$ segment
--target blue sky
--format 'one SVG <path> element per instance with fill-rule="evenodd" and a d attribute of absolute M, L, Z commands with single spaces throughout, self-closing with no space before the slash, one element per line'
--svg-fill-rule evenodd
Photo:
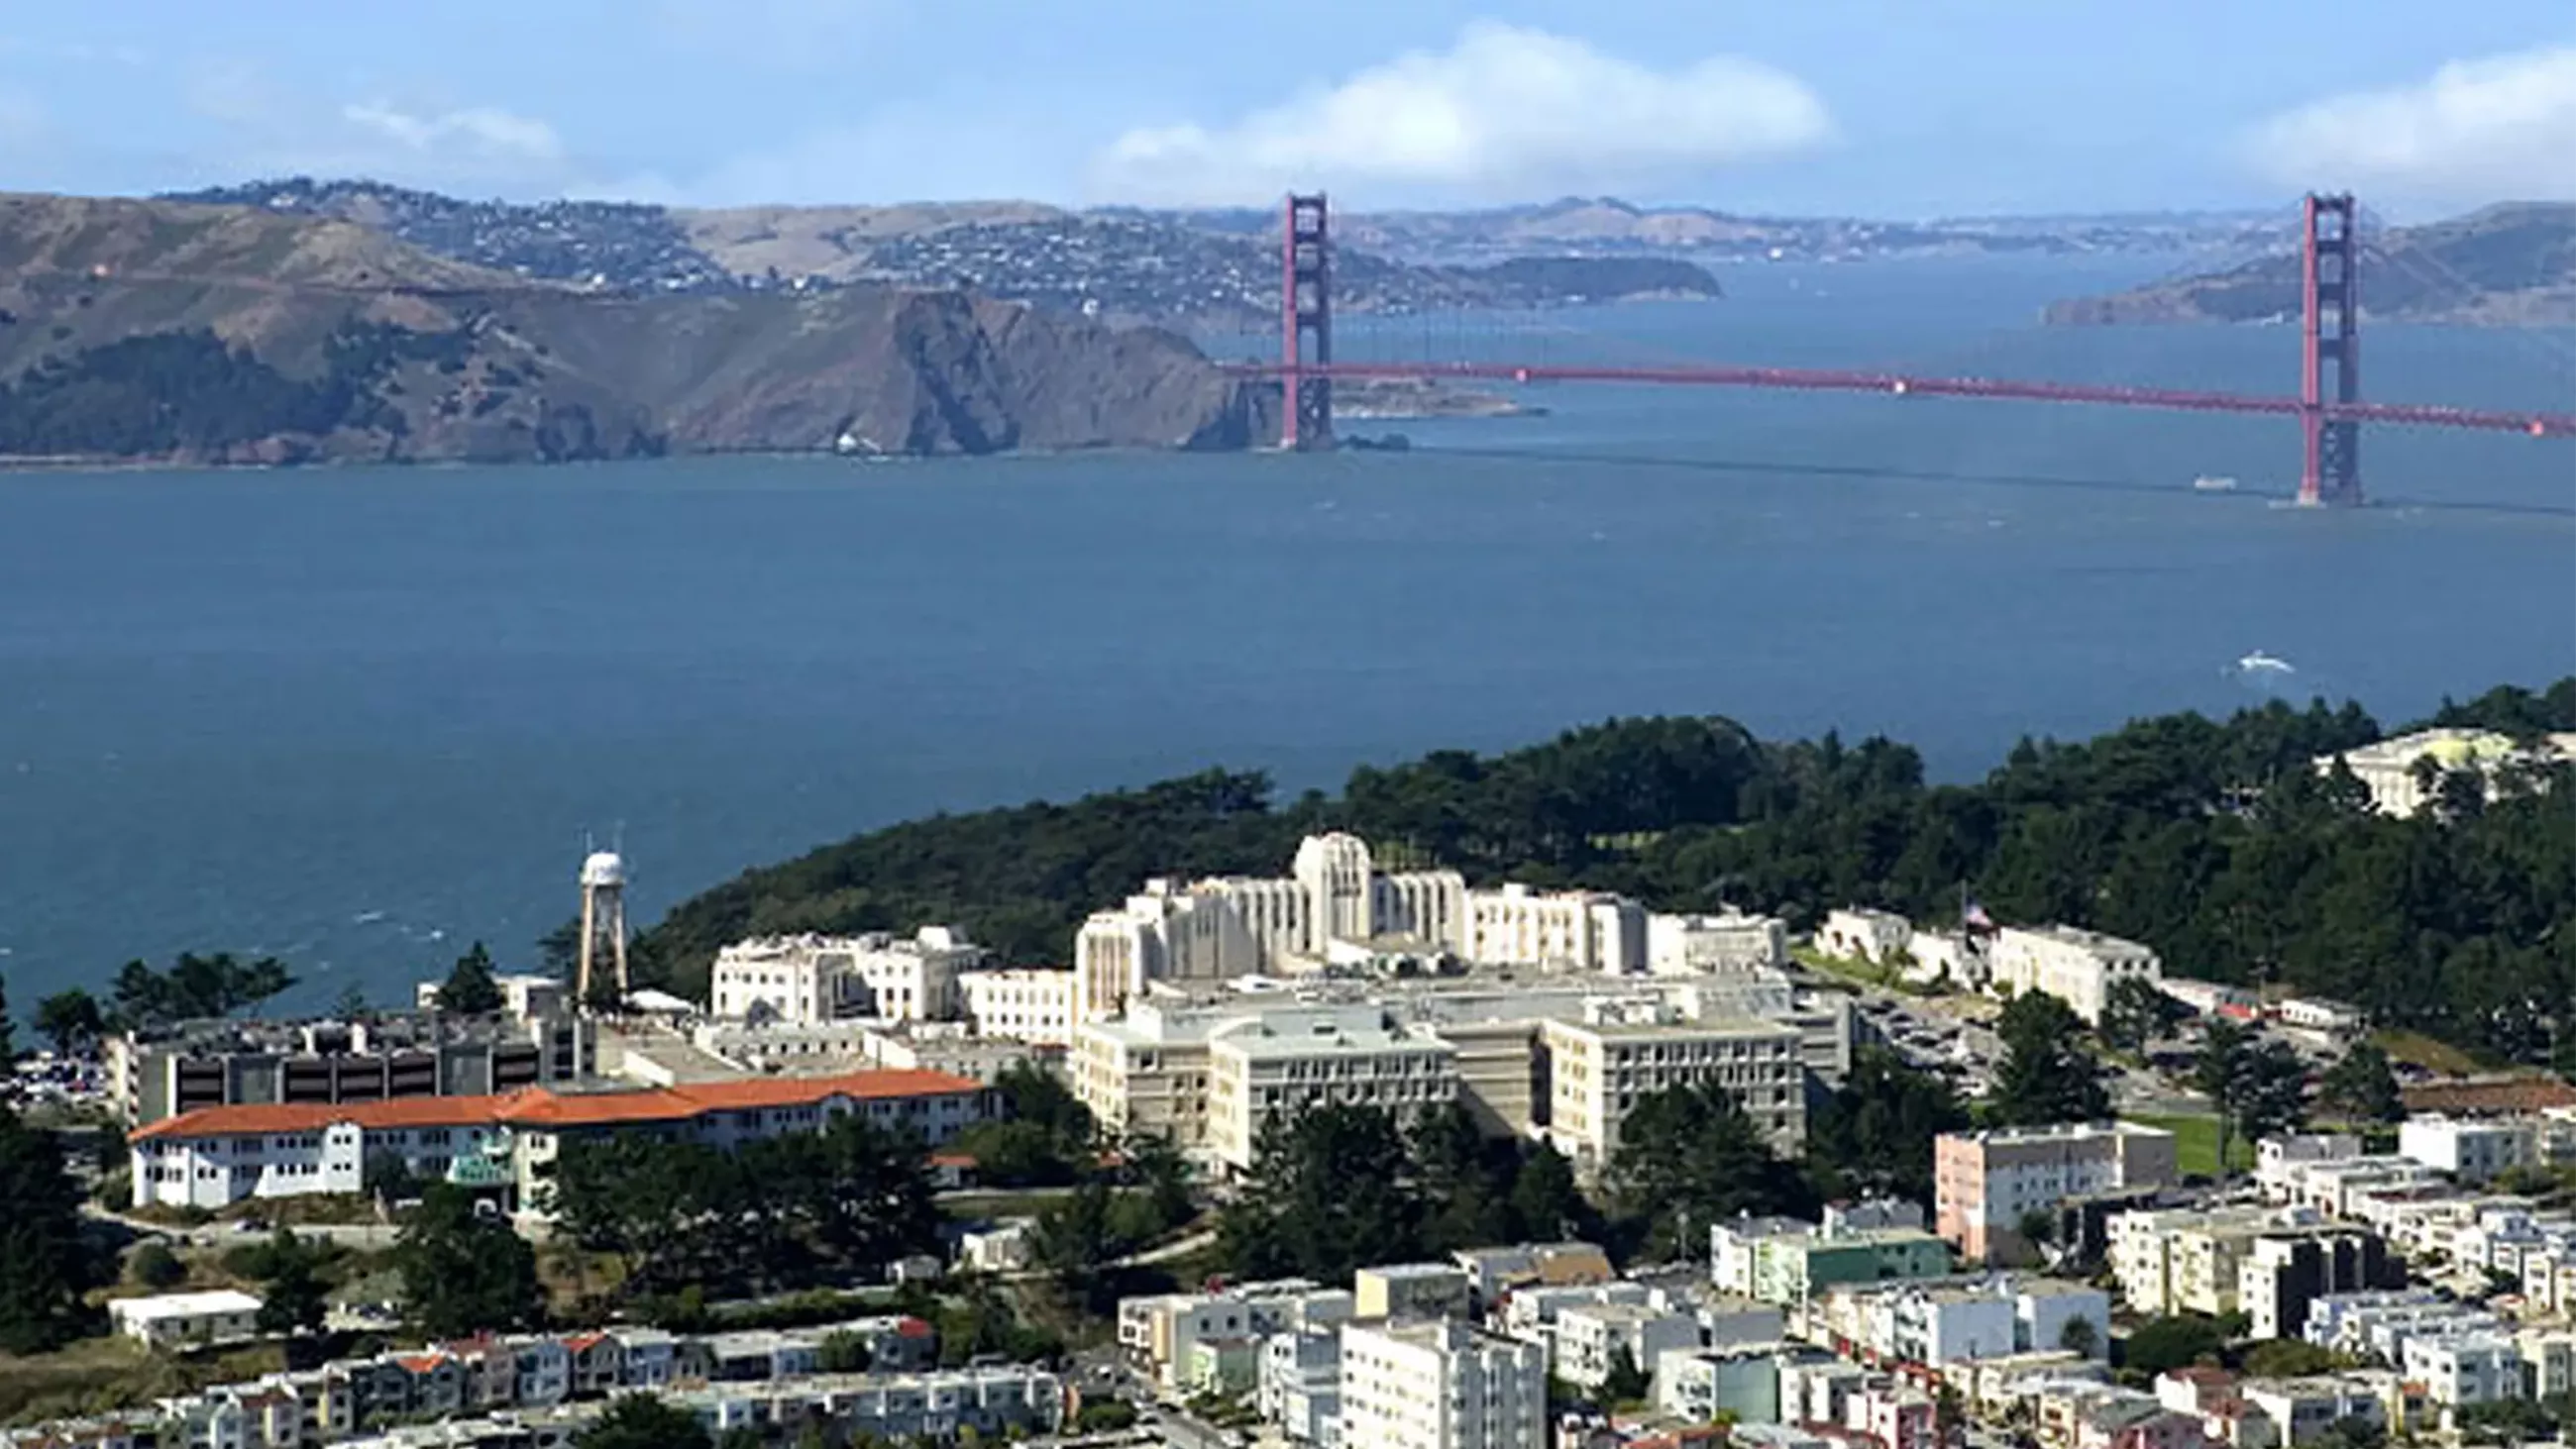
<path fill-rule="evenodd" d="M 1900 216 L 2276 203 L 2308 186 L 2352 186 L 2393 216 L 2446 212 L 2509 196 L 2576 198 L 2576 0 L 1710 0 L 1296 0 L 449 0 L 403 5 L 345 0 L 21 0 L 0 10 L 0 163 L 11 188 L 130 193 L 290 173 L 361 174 L 470 194 L 630 196 L 680 204 L 863 202 L 1010 195 L 1057 201 L 1234 202 L 1265 198 L 1286 184 L 1326 185 L 1347 205 L 1441 205 L 1603 192 L 1748 210 Z"/>

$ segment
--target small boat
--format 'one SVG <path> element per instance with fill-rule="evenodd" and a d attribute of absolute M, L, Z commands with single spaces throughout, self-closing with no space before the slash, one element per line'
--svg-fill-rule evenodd
<path fill-rule="evenodd" d="M 2236 490 L 2237 482 L 2235 478 L 2228 476 L 2201 475 L 2193 480 L 2192 487 L 2195 491 L 2208 492 L 2230 492 Z"/>
<path fill-rule="evenodd" d="M 2270 655 L 2258 649 L 2242 657 L 2237 663 L 2239 671 L 2245 673 L 2272 672 L 2285 673 L 2296 672 L 2288 662 Z"/>

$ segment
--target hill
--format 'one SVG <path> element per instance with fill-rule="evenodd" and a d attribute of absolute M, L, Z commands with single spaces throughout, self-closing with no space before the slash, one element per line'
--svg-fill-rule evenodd
<path fill-rule="evenodd" d="M 1098 446 L 1244 446 L 1259 433 L 1262 395 L 1220 373 L 1183 338 L 1147 329 L 1124 330 L 964 294 L 867 285 L 808 292 L 671 289 L 640 294 L 539 278 L 429 253 L 358 221 L 259 207 L 14 195 L 0 206 L 0 454 L 222 462 L 604 458 L 677 451 L 859 449 L 920 453 Z"/>
<path fill-rule="evenodd" d="M 595 289 L 664 294 L 804 293 L 869 283 L 923 289 L 961 288 L 1083 316 L 1227 328 L 1265 325 L 1276 316 L 1276 213 L 1265 211 L 1169 213 L 1120 208 L 1081 212 L 1017 201 L 683 210 L 631 203 L 470 201 L 368 181 L 287 178 L 162 198 L 355 223 L 446 258 L 509 275 Z M 1373 250 L 1363 241 L 1337 256 L 1336 306 L 1346 312 L 1409 312 L 1467 307 L 1539 307 L 1637 294 L 1716 296 L 1714 279 L 1583 267 L 1588 257 L 1541 255 L 1569 249 L 1534 243 L 1510 255 L 1558 265 L 1527 273 L 1406 261 Z"/>
<path fill-rule="evenodd" d="M 2576 326 L 2576 203 L 2517 203 L 2490 207 L 2453 220 L 2365 235 L 2361 266 L 2363 308 L 2373 318 L 2507 326 Z M 2113 294 L 2056 302 L 2047 311 L 2047 321 L 2060 326 L 2211 321 L 2237 322 L 2296 317 L 2300 309 L 2300 261 L 2295 251 L 2284 251 L 2231 268 Z"/>
<path fill-rule="evenodd" d="M 1616 720 L 1496 756 L 1447 749 L 1399 766 L 1357 768 L 1341 793 L 1275 802 L 1262 775 L 1218 770 L 1079 800 L 937 816 L 885 827 L 740 876 L 679 905 L 638 941 L 638 970 L 656 983 L 701 996 L 714 952 L 750 934 L 892 930 L 952 921 L 1014 962 L 1061 964 L 1085 915 L 1153 878 L 1277 872 L 1308 832 L 1337 828 L 1481 883 L 1509 879 L 1622 892 L 1661 910 L 1710 911 L 1729 904 L 1779 913 L 1801 928 L 1855 901 L 1934 921 L 1958 909 L 1963 885 L 2003 919 L 2085 925 L 2146 942 L 2197 977 L 2295 987 L 2360 1005 L 2379 1027 L 2417 1030 L 2500 1058 L 2576 1069 L 2576 857 L 2576 770 L 2468 807 L 2398 819 L 2374 813 L 2357 781 L 2316 771 L 2311 761 L 2381 737 L 2360 707 L 2274 703 L 2217 722 L 2191 713 L 2136 721 L 2088 742 L 2021 741 L 1983 782 L 1928 785 L 1915 751 L 1884 739 L 1768 743 L 1722 717 Z M 2442 710 L 2434 722 L 2533 734 L 2576 727 L 2576 677 L 2537 693 L 2509 687 Z"/>

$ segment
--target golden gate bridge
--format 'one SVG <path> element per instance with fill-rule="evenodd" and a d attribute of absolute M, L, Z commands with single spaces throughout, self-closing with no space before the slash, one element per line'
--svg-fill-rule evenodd
<path fill-rule="evenodd" d="M 1890 396 L 2004 399 L 2294 417 L 2303 434 L 2300 504 L 2354 506 L 2363 501 L 2358 454 L 2360 426 L 2369 423 L 2514 432 L 2537 438 L 2576 438 L 2576 414 L 2363 401 L 2359 384 L 2359 212 L 2351 194 L 2310 194 L 2301 202 L 2300 385 L 2296 395 L 2264 395 L 2140 386 L 1912 374 L 1886 371 L 1706 364 L 1635 366 L 1509 361 L 1336 361 L 1333 355 L 1330 222 L 1327 198 L 1318 192 L 1286 197 L 1282 233 L 1279 361 L 1228 364 L 1237 371 L 1280 379 L 1282 389 L 1280 446 L 1294 451 L 1332 447 L 1332 384 L 1338 379 L 1452 379 L 1514 383 L 1583 382 L 1689 385 L 1886 394 Z"/>

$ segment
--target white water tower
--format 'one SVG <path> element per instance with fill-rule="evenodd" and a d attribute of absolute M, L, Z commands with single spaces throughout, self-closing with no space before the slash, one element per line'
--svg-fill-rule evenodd
<path fill-rule="evenodd" d="M 615 851 L 594 851 L 587 855 L 578 874 L 582 893 L 581 934 L 578 958 L 577 997 L 582 1009 L 590 1007 L 596 972 L 604 965 L 613 968 L 618 999 L 622 1002 L 631 988 L 627 952 L 627 932 L 623 901 L 625 873 L 622 857 Z"/>

